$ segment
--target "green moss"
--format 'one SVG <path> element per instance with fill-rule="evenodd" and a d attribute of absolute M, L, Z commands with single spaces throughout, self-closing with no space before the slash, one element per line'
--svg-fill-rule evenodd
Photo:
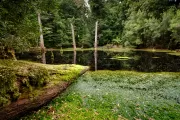
<path fill-rule="evenodd" d="M 76 77 L 77 77 L 80 72 L 80 71 L 84 69 L 84 67 L 79 65 L 49 65 L 24 61 L 3 60 L 0 60 L 0 107 L 1 107 L 10 103 L 20 98 L 33 98 L 37 96 L 42 93 L 43 88 L 47 88 L 52 86 L 53 85 L 61 83 L 61 81 L 69 81 Z"/>
<path fill-rule="evenodd" d="M 65 65 L 48 65 L 44 66 L 48 69 L 50 76 L 51 74 L 51 79 L 53 79 L 53 81 L 61 80 L 66 81 L 72 80 L 73 78 L 77 77 L 81 70 L 82 70 L 86 67 L 78 65 L 73 65 L 67 64 Z"/>
<path fill-rule="evenodd" d="M 18 88 L 15 82 L 17 78 L 15 74 L 15 71 L 8 67 L 4 67 L 0 66 L 0 107 L 5 105 L 6 104 L 7 104 L 11 101 L 17 100 L 18 96 L 19 98 L 20 92 L 19 94 Z"/>
<path fill-rule="evenodd" d="M 49 75 L 48 70 L 42 67 L 36 66 L 32 67 L 31 67 L 27 70 L 29 70 L 28 74 L 29 80 L 30 85 L 37 87 L 40 87 L 46 84 L 47 84 L 49 77 Z"/>

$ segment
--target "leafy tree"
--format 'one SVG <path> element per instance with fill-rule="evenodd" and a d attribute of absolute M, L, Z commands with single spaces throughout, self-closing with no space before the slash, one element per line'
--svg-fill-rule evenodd
<path fill-rule="evenodd" d="M 157 19 L 153 17 L 146 19 L 145 20 L 143 35 L 144 35 L 143 43 L 145 46 L 146 47 L 156 47 L 155 43 L 158 41 L 161 35 L 160 32 L 160 21 Z"/>
<path fill-rule="evenodd" d="M 172 39 L 174 39 L 176 43 L 179 42 L 180 42 L 180 10 L 177 10 L 175 16 L 174 15 L 170 22 L 170 29 L 172 33 L 172 35 L 171 33 Z"/>
<path fill-rule="evenodd" d="M 177 44 L 180 40 L 179 14 L 179 2 L 175 1 L 161 0 L 163 1 L 155 0 L 89 0 L 90 8 L 88 8 L 84 0 L 18 0 L 1 0 L 0 5 L 0 55 L 6 57 L 10 54 L 12 54 L 16 51 L 22 51 L 27 48 L 31 46 L 39 46 L 39 35 L 43 33 L 44 37 L 45 46 L 49 48 L 54 47 L 60 48 L 63 47 L 72 47 L 72 43 L 71 30 L 70 24 L 73 24 L 75 31 L 75 35 L 77 46 L 82 47 L 92 47 L 94 40 L 94 26 L 96 21 L 99 21 L 98 30 L 98 35 L 99 45 L 102 46 L 108 44 L 113 44 L 127 46 L 132 46 L 140 48 L 143 47 L 155 47 L 159 46 L 162 48 L 170 48 L 171 44 Z M 41 26 L 43 32 L 39 32 L 39 25 Z M 38 15 L 42 23 L 38 23 Z"/>
<path fill-rule="evenodd" d="M 170 48 L 173 43 L 172 41 L 173 41 L 171 37 L 172 31 L 170 29 L 170 22 L 173 17 L 174 17 L 176 9 L 175 7 L 172 7 L 166 11 L 162 14 L 162 19 L 160 25 L 161 38 L 159 39 L 159 43 L 157 44 L 160 44 L 164 46 L 164 48 L 169 48 L 170 50 Z"/>
<path fill-rule="evenodd" d="M 143 33 L 144 31 L 144 27 L 146 16 L 144 12 L 139 10 L 138 12 L 132 12 L 130 16 L 129 16 L 127 20 L 124 24 L 124 27 L 122 39 L 124 44 L 124 46 L 134 46 L 142 44 L 144 39 Z"/>
<path fill-rule="evenodd" d="M 85 8 L 85 4 L 83 0 L 65 0 L 67 1 L 60 0 L 58 4 L 58 6 L 57 11 L 48 15 L 49 14 L 44 14 L 44 18 L 42 18 L 42 22 L 44 27 L 43 32 L 44 30 L 45 45 L 46 43 L 47 47 L 72 47 L 71 27 L 70 24 L 74 24 L 73 25 L 75 29 L 75 36 L 77 43 L 78 41 L 78 46 L 84 46 L 84 44 L 89 44 L 89 39 L 84 37 L 83 36 L 87 35 L 89 31 L 86 21 L 87 19 L 86 14 L 88 11 L 86 6 Z"/>
<path fill-rule="evenodd" d="M 35 17 L 32 13 L 31 15 L 32 9 L 27 6 L 31 6 L 31 1 L 23 0 L 19 1 L 11 0 L 13 1 L 7 0 L 3 0 L 5 1 L 1 1 L 0 6 L 0 11 L 1 9 L 0 16 L 0 40 L 1 51 L 0 53 L 1 57 L 8 57 L 12 55 L 14 56 L 14 50 L 22 50 L 28 47 L 33 43 L 34 45 L 33 39 L 34 41 L 37 37 L 37 27 L 36 29 L 37 24 L 35 22 Z"/>

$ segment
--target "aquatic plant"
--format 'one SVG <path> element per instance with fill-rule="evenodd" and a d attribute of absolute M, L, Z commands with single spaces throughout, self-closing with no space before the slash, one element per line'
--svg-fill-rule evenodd
<path fill-rule="evenodd" d="M 180 107 L 179 102 L 180 104 L 180 83 L 180 74 L 177 72 L 163 72 L 151 73 L 131 71 L 105 71 L 89 72 L 80 77 L 77 82 L 70 87 L 63 95 L 56 98 L 51 103 L 39 110 L 35 111 L 31 114 L 21 118 L 22 120 L 27 119 L 81 119 L 85 120 L 94 119 L 118 119 L 122 120 L 129 119 L 136 119 L 151 120 L 155 119 L 160 120 L 167 120 L 171 119 L 178 120 L 180 117 L 179 111 Z"/>

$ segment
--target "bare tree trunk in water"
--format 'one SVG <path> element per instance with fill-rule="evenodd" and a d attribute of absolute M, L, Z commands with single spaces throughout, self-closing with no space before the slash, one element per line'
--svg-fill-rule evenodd
<path fill-rule="evenodd" d="M 73 44 L 74 52 L 76 49 L 76 44 L 75 40 L 74 27 L 72 23 L 71 24 L 72 36 Z"/>
<path fill-rule="evenodd" d="M 98 21 L 96 21 L 95 28 L 95 36 L 94 49 L 95 47 L 94 52 L 94 56 L 95 68 L 95 72 L 97 69 L 97 39 L 98 25 Z"/>
<path fill-rule="evenodd" d="M 41 16 L 39 11 L 38 14 L 38 21 L 39 25 L 40 37 L 40 46 L 42 51 L 46 50 L 45 49 L 43 36 L 42 25 L 41 20 Z"/>
<path fill-rule="evenodd" d="M 74 55 L 73 63 L 76 64 L 76 44 L 75 40 L 74 27 L 72 23 L 71 24 L 72 36 L 73 43 Z"/>
<path fill-rule="evenodd" d="M 98 29 L 97 31 L 98 27 L 98 21 L 96 21 L 95 28 L 95 40 L 94 45 L 95 51 L 97 48 L 97 35 Z"/>

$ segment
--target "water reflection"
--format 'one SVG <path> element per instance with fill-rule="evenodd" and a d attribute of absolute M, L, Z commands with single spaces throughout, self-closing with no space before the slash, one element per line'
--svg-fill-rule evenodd
<path fill-rule="evenodd" d="M 46 52 L 42 52 L 42 56 L 41 59 L 43 64 L 46 64 Z"/>
<path fill-rule="evenodd" d="M 73 56 L 73 64 L 76 64 L 76 50 L 74 50 L 73 53 L 74 53 Z"/>
<path fill-rule="evenodd" d="M 175 72 L 180 72 L 180 57 L 167 54 L 168 53 L 152 52 L 139 51 L 123 52 L 115 52 L 105 51 L 107 52 L 101 51 L 63 51 L 63 53 L 60 51 L 53 51 L 54 59 L 53 64 L 75 64 L 86 65 L 91 66 L 91 70 L 102 70 L 106 69 L 111 70 L 132 70 L 146 72 L 160 72 L 164 71 Z M 23 54 L 17 54 L 17 58 L 20 59 L 27 60 L 38 61 L 40 62 L 39 58 L 36 56 L 40 55 L 36 53 L 25 53 Z M 48 51 L 46 53 L 46 63 L 48 64 L 52 64 L 51 56 L 52 52 Z M 45 53 L 42 55 L 44 59 L 45 57 Z"/>
<path fill-rule="evenodd" d="M 95 49 L 94 52 L 94 62 L 95 72 L 97 69 L 97 56 L 98 58 L 97 53 L 97 49 Z"/>
<path fill-rule="evenodd" d="M 53 65 L 54 61 L 54 55 L 53 51 L 49 51 L 51 52 L 51 62 Z"/>

